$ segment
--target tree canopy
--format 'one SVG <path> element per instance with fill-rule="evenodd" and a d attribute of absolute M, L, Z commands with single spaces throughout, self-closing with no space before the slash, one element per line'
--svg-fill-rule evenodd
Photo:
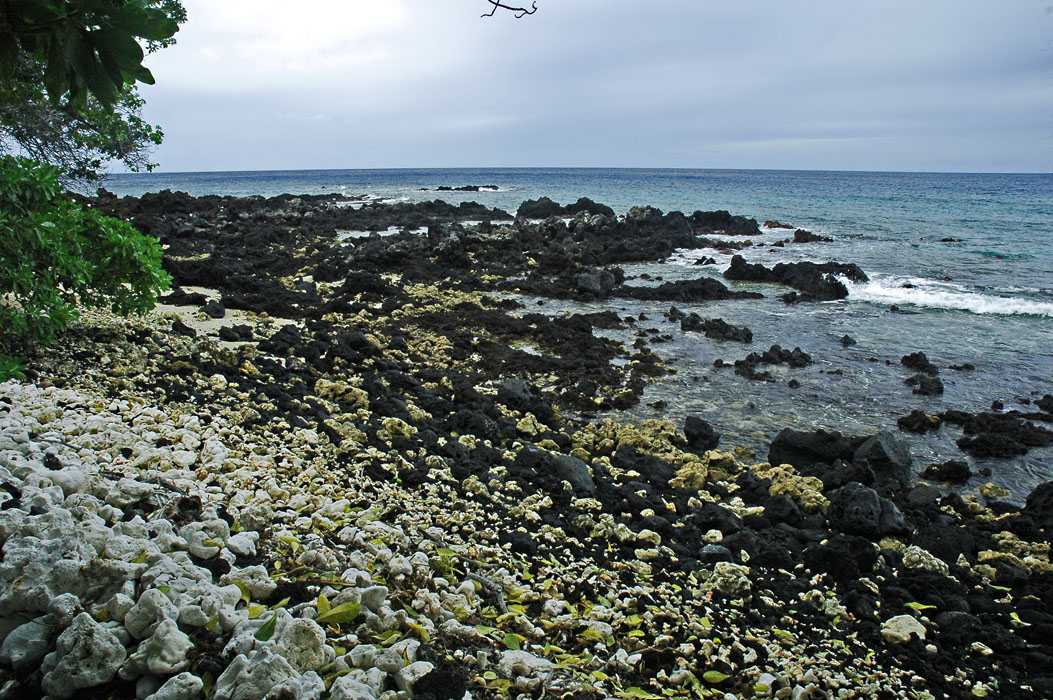
<path fill-rule="evenodd" d="M 142 62 L 148 52 L 170 45 L 186 14 L 180 0 L 0 0 L 0 153 L 19 153 L 60 167 L 65 181 L 93 181 L 100 177 L 100 168 L 108 161 L 117 161 L 134 171 L 153 168 L 148 152 L 161 141 L 162 131 L 141 119 L 142 99 L 137 91 L 137 83 L 152 84 L 155 79 Z"/>

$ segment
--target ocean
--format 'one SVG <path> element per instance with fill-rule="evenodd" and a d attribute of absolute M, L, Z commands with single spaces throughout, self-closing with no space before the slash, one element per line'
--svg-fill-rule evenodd
<path fill-rule="evenodd" d="M 769 440 L 783 427 L 836 429 L 853 435 L 896 429 L 896 419 L 916 408 L 933 414 L 952 409 L 978 413 L 1001 401 L 1006 410 L 1034 411 L 1029 402 L 1053 391 L 1053 175 L 629 169 L 424 169 L 125 174 L 111 176 L 103 186 L 121 196 L 170 189 L 201 195 L 348 194 L 383 201 L 475 201 L 514 213 L 522 201 L 547 196 L 565 205 L 585 195 L 622 213 L 639 204 L 686 212 L 721 209 L 762 221 L 776 221 L 834 239 L 827 243 L 769 245 L 792 236 L 792 230 L 765 228 L 742 253 L 748 262 L 835 261 L 859 264 L 871 281 L 849 285 L 849 298 L 838 302 L 786 305 L 775 297 L 786 289 L 764 285 L 742 285 L 765 293 L 764 301 L 729 301 L 678 305 L 681 310 L 750 327 L 755 337 L 751 346 L 710 340 L 699 334 L 674 332 L 661 316 L 669 305 L 617 299 L 613 306 L 621 315 L 647 316 L 648 324 L 673 337 L 652 347 L 677 373 L 654 381 L 640 406 L 616 416 L 621 419 L 667 418 L 679 424 L 691 413 L 709 420 L 723 435 L 722 446 L 745 445 L 764 458 Z M 1053 448 L 1033 449 L 1022 458 L 973 460 L 956 448 L 957 429 L 948 426 L 926 437 L 900 433 L 910 444 L 918 472 L 932 462 L 964 458 L 975 472 L 991 470 L 970 480 L 966 492 L 991 480 L 1012 490 L 1010 499 L 1019 503 L 1034 485 L 1053 478 Z M 660 263 L 625 267 L 632 285 L 721 274 L 731 257 L 707 250 L 681 252 Z M 775 344 L 807 351 L 815 362 L 804 369 L 772 369 L 775 381 L 750 381 L 713 366 L 716 359 L 730 362 Z M 903 381 L 913 373 L 899 363 L 902 355 L 922 350 L 938 368 L 946 390 L 942 396 L 918 396 Z M 542 308 L 549 313 L 601 310 L 601 305 L 550 301 Z M 436 191 L 470 184 L 495 188 L 476 192 Z M 702 255 L 715 257 L 718 265 L 694 265 Z M 844 348 L 839 340 L 847 333 L 857 344 Z M 630 344 L 634 337 L 623 332 L 618 338 Z"/>

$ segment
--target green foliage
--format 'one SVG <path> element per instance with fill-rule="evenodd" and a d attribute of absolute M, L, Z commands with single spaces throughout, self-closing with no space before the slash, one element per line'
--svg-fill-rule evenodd
<path fill-rule="evenodd" d="M 59 169 L 20 158 L 0 157 L 0 352 L 56 340 L 56 335 L 76 317 L 76 305 L 109 309 L 119 314 L 143 313 L 154 307 L 157 293 L 169 286 L 171 279 L 161 266 L 161 247 L 157 240 L 140 233 L 125 222 L 83 208 L 60 197 Z"/>
<path fill-rule="evenodd" d="M 54 101 L 68 94 L 71 102 L 80 102 L 89 92 L 104 106 L 113 105 L 126 87 L 138 82 L 153 84 L 155 78 L 143 64 L 145 53 L 140 41 L 161 45 L 170 41 L 178 29 L 178 18 L 171 15 L 179 4 L 160 0 L 8 0 L 0 5 L 0 71 L 9 74 L 26 55 L 44 66 L 43 81 L 49 95 Z"/>
<path fill-rule="evenodd" d="M 0 382 L 4 382 L 10 379 L 24 379 L 25 376 L 23 372 L 25 368 L 23 363 L 20 359 L 1 353 L 0 354 Z"/>
<path fill-rule="evenodd" d="M 97 181 L 102 164 L 115 160 L 134 172 L 153 169 L 147 154 L 161 141 L 162 131 L 141 119 L 142 100 L 136 89 L 137 82 L 152 83 L 154 78 L 143 65 L 144 54 L 174 43 L 174 33 L 187 16 L 180 0 L 0 0 L 0 154 L 19 154 L 61 167 L 64 182 Z"/>

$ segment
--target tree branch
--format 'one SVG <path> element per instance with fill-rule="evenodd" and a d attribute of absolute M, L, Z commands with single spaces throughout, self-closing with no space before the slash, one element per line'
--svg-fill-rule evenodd
<path fill-rule="evenodd" d="M 534 14 L 537 10 L 536 1 L 532 3 L 530 10 L 524 7 L 516 7 L 504 4 L 498 0 L 486 0 L 493 6 L 491 12 L 481 15 L 483 17 L 493 17 L 498 9 L 504 9 L 514 12 L 517 19 L 525 16 Z"/>

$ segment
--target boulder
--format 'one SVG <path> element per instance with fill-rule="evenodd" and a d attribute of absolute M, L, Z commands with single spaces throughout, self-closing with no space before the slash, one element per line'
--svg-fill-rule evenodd
<path fill-rule="evenodd" d="M 879 495 L 875 490 L 855 482 L 850 482 L 836 491 L 832 497 L 827 515 L 832 527 L 840 531 L 869 538 L 875 541 L 887 535 L 908 535 L 914 530 L 893 502 Z"/>
<path fill-rule="evenodd" d="M 566 209 L 549 198 L 544 196 L 536 200 L 527 200 L 522 203 L 518 209 L 516 216 L 528 219 L 545 219 L 552 216 L 560 216 L 566 213 Z"/>
<path fill-rule="evenodd" d="M 922 474 L 923 478 L 959 484 L 964 483 L 973 475 L 967 463 L 960 460 L 949 460 L 945 462 L 929 465 Z"/>
<path fill-rule="evenodd" d="M 854 451 L 852 443 L 838 431 L 828 432 L 822 429 L 810 432 L 802 432 L 786 428 L 779 433 L 769 446 L 768 461 L 772 466 L 789 464 L 799 469 L 816 463 L 830 464 L 839 459 L 850 459 Z"/>
<path fill-rule="evenodd" d="M 1048 481 L 1039 485 L 1028 495 L 1024 511 L 1032 517 L 1039 526 L 1048 529 L 1053 529 L 1053 481 Z"/>
<path fill-rule="evenodd" d="M 888 431 L 882 431 L 863 442 L 856 450 L 853 456 L 853 461 L 868 467 L 873 471 L 876 484 L 893 488 L 904 487 L 910 480 L 912 459 L 908 445 Z"/>
<path fill-rule="evenodd" d="M 55 651 L 46 657 L 42 667 L 45 671 L 42 682 L 44 692 L 56 698 L 70 698 L 78 695 L 77 691 L 107 683 L 113 679 L 126 657 L 126 650 L 115 633 L 99 624 L 87 613 L 80 613 L 73 622 L 58 638 Z"/>
<path fill-rule="evenodd" d="M 706 421 L 696 416 L 689 416 L 685 419 L 684 428 L 684 432 L 688 445 L 700 454 L 706 451 L 716 449 L 720 439 L 720 434 Z"/>

